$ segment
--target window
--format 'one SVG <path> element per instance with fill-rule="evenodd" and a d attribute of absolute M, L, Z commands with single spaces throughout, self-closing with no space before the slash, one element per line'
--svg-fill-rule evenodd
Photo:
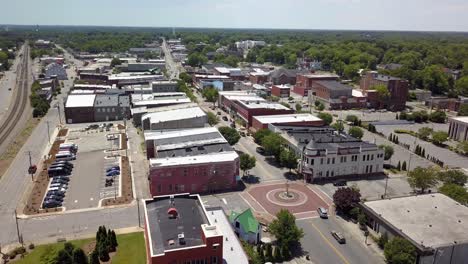
<path fill-rule="evenodd" d="M 321 158 L 321 164 L 323 164 L 324 160 L 325 159 Z"/>
<path fill-rule="evenodd" d="M 374 155 L 372 153 L 371 157 L 371 160 L 374 160 Z"/>
<path fill-rule="evenodd" d="M 179 188 L 182 193 L 185 189 L 185 186 L 184 185 L 180 185 Z"/>
<path fill-rule="evenodd" d="M 331 175 L 333 178 L 334 175 L 334 171 L 331 171 Z"/>
<path fill-rule="evenodd" d="M 313 165 L 314 165 L 314 159 L 309 160 L 311 161 L 310 164 Z"/>
<path fill-rule="evenodd" d="M 157 192 L 161 192 L 162 187 L 161 184 L 158 184 L 157 188 Z"/>
<path fill-rule="evenodd" d="M 330 164 L 330 158 L 327 158 L 327 164 Z"/>
<path fill-rule="evenodd" d="M 335 164 L 335 158 L 333 156 L 332 160 L 332 164 Z"/>
<path fill-rule="evenodd" d="M 326 172 L 326 177 L 329 177 L 329 171 Z"/>
<path fill-rule="evenodd" d="M 169 184 L 169 191 L 172 191 L 172 184 Z"/>
<path fill-rule="evenodd" d="M 213 264 L 217 264 L 218 263 L 218 259 L 217 256 L 212 256 L 211 259 L 212 260 L 211 263 Z"/>
<path fill-rule="evenodd" d="M 363 161 L 365 161 L 366 156 L 364 154 L 363 157 Z"/>
<path fill-rule="evenodd" d="M 179 186 L 180 185 L 176 184 L 174 185 L 176 193 L 178 190 L 179 192 Z"/>
<path fill-rule="evenodd" d="M 191 190 L 194 191 L 196 190 L 196 184 L 192 184 L 191 186 Z"/>
<path fill-rule="evenodd" d="M 97 108 L 97 112 L 99 113 L 101 109 L 99 108 Z"/>

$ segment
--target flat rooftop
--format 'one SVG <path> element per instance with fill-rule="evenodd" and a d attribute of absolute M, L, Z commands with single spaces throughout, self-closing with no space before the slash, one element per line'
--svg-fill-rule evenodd
<path fill-rule="evenodd" d="M 166 99 L 162 99 L 144 100 L 140 101 L 132 102 L 134 106 L 138 107 L 143 106 L 156 106 L 161 105 L 176 104 L 189 103 L 191 102 L 189 98 L 170 98 Z"/>
<path fill-rule="evenodd" d="M 324 81 L 317 81 L 317 84 L 319 84 L 325 87 L 330 90 L 336 91 L 345 90 L 352 91 L 353 89 L 351 86 L 343 84 L 337 81 L 331 80 L 328 80 Z"/>
<path fill-rule="evenodd" d="M 223 245 L 223 263 L 230 264 L 248 264 L 248 258 L 237 236 L 234 232 L 231 225 L 228 220 L 221 208 L 207 208 L 207 216 L 211 223 L 216 223 L 217 227 L 224 236 Z"/>
<path fill-rule="evenodd" d="M 307 78 L 312 78 L 310 79 L 319 78 L 317 79 L 324 78 L 339 78 L 339 76 L 335 74 L 319 73 L 321 74 L 309 74 L 303 75 Z"/>
<path fill-rule="evenodd" d="M 251 109 L 265 109 L 284 110 L 291 110 L 291 109 L 279 103 L 270 102 L 262 101 L 256 101 L 254 102 L 250 101 L 238 100 L 239 103 L 245 107 Z"/>
<path fill-rule="evenodd" d="M 171 250 L 203 245 L 202 234 L 202 224 L 209 224 L 209 220 L 207 219 L 205 210 L 200 200 L 198 195 L 189 195 L 175 195 L 172 203 L 170 196 L 164 196 L 154 197 L 153 200 L 145 200 L 145 207 L 146 219 L 148 229 L 151 253 L 152 256 L 162 254 L 167 250 Z M 178 214 L 176 218 L 169 217 L 168 210 L 171 208 L 175 208 Z M 184 244 L 179 243 L 178 235 L 183 234 L 185 242 Z"/>
<path fill-rule="evenodd" d="M 468 123 L 468 116 L 462 116 L 458 117 L 449 117 L 449 119 L 450 119 L 461 122 L 466 123 Z"/>
<path fill-rule="evenodd" d="M 303 113 L 305 114 L 295 114 L 275 115 L 255 116 L 253 117 L 263 124 L 280 123 L 284 123 L 301 122 L 305 122 L 322 121 L 321 119 L 311 114 Z"/>
<path fill-rule="evenodd" d="M 94 94 L 85 94 L 87 95 L 79 94 L 72 94 L 67 97 L 67 101 L 66 102 L 65 107 L 93 107 L 96 95 Z"/>
<path fill-rule="evenodd" d="M 225 152 L 215 152 L 206 154 L 202 154 L 194 156 L 182 156 L 159 158 L 151 158 L 149 161 L 151 167 L 161 167 L 185 165 L 190 165 L 210 163 L 211 164 L 222 162 L 227 162 L 232 161 L 239 157 L 236 151 L 227 151 Z"/>
<path fill-rule="evenodd" d="M 189 108 L 185 108 L 165 111 L 163 112 L 155 112 L 146 114 L 142 116 L 142 120 L 149 118 L 150 119 L 150 123 L 153 124 L 171 121 L 177 120 L 181 120 L 206 116 L 205 112 L 199 107 L 193 107 Z"/>
<path fill-rule="evenodd" d="M 468 207 L 467 207 L 440 193 L 429 194 L 373 201 L 363 203 L 366 207 L 374 212 L 419 245 L 427 247 L 436 247 L 444 245 L 451 244 L 455 241 L 468 241 Z"/>

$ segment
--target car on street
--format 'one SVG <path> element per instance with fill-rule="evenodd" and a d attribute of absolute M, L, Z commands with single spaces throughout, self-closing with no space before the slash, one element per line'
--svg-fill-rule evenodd
<path fill-rule="evenodd" d="M 120 174 L 120 171 L 114 170 L 108 172 L 107 171 L 106 176 L 110 177 L 112 176 L 116 176 Z"/>
<path fill-rule="evenodd" d="M 240 135 L 243 137 L 247 136 L 246 135 L 246 133 L 242 131 L 241 130 Z"/>
<path fill-rule="evenodd" d="M 52 163 L 51 166 L 57 165 L 61 165 L 73 168 L 74 167 L 73 163 L 72 163 L 68 161 L 56 161 Z"/>
<path fill-rule="evenodd" d="M 217 113 L 217 115 L 221 115 L 222 114 L 219 110 Z"/>
<path fill-rule="evenodd" d="M 328 218 L 328 210 L 322 207 L 319 207 L 317 210 L 318 213 L 321 218 Z"/>
<path fill-rule="evenodd" d="M 342 233 L 338 232 L 333 230 L 332 232 L 331 230 L 331 235 L 339 242 L 337 243 L 344 244 L 346 243 L 346 240 Z"/>
<path fill-rule="evenodd" d="M 346 186 L 347 184 L 348 183 L 344 180 L 338 180 L 334 182 L 333 181 L 333 186 Z"/>
<path fill-rule="evenodd" d="M 222 120 L 227 121 L 228 121 L 228 119 L 225 115 L 224 117 L 223 115 Z"/>
<path fill-rule="evenodd" d="M 265 155 L 265 149 L 262 147 L 257 147 L 256 150 L 256 152 L 263 155 L 264 153 Z"/>

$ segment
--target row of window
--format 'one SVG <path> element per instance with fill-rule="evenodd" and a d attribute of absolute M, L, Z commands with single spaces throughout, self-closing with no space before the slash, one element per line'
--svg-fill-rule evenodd
<path fill-rule="evenodd" d="M 100 112 L 101 112 L 101 109 L 102 109 L 103 114 L 105 112 L 115 112 L 115 108 L 113 106 L 112 108 L 96 108 L 97 110 L 95 111 Z"/>
<path fill-rule="evenodd" d="M 211 261 L 210 263 L 209 258 L 194 260 L 188 260 L 183 262 L 183 264 L 213 264 L 217 264 L 218 262 L 218 258 L 217 256 L 213 256 L 211 257 Z"/>
<path fill-rule="evenodd" d="M 168 184 L 167 187 L 169 192 L 173 191 L 178 192 L 184 192 L 185 190 L 185 185 L 181 184 Z M 157 192 L 160 193 L 162 192 L 162 184 L 158 184 L 157 187 Z M 197 187 L 197 185 L 196 184 L 192 184 L 191 187 L 191 191 L 195 191 Z"/>
<path fill-rule="evenodd" d="M 326 171 L 320 171 L 316 173 L 316 176 L 321 177 L 333 177 L 335 176 L 335 172 L 332 170 L 328 170 Z M 366 165 L 365 169 L 365 173 L 372 173 L 373 171 L 373 165 Z M 379 168 L 379 165 L 376 165 L 376 170 L 373 172 L 378 172 Z M 345 173 L 348 174 L 352 174 L 352 172 L 350 170 L 349 173 Z"/>
<path fill-rule="evenodd" d="M 326 160 L 326 164 L 335 164 L 335 157 L 331 157 L 333 158 L 320 158 L 320 165 L 323 165 L 325 162 Z M 361 156 L 363 157 L 362 161 L 370 161 L 374 160 L 374 154 L 369 154 Z M 315 159 L 311 158 L 306 158 L 305 160 L 307 164 L 314 165 L 315 161 Z M 340 163 L 346 163 L 347 161 L 347 156 L 340 156 Z M 351 161 L 354 162 L 358 161 L 358 155 L 352 155 L 351 157 Z M 383 154 L 376 154 L 377 158 L 382 158 L 383 156 Z"/>

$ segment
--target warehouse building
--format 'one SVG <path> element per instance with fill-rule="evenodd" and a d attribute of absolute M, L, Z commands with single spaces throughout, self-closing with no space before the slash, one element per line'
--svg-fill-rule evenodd
<path fill-rule="evenodd" d="M 183 104 L 179 104 L 168 106 L 163 107 L 149 108 L 145 106 L 135 108 L 131 109 L 131 113 L 134 125 L 139 128 L 142 124 L 141 121 L 142 116 L 148 113 L 162 112 L 167 111 L 194 107 L 199 106 L 195 103 L 185 103 Z"/>
<path fill-rule="evenodd" d="M 177 82 L 173 81 L 157 81 L 151 83 L 152 91 L 154 93 L 173 92 L 178 92 L 178 89 Z"/>
<path fill-rule="evenodd" d="M 200 107 L 196 107 L 175 109 L 171 110 L 155 112 L 145 114 L 141 117 L 141 121 L 143 130 L 157 130 L 174 129 L 191 128 L 204 127 L 207 122 L 207 116 Z"/>
<path fill-rule="evenodd" d="M 130 102 L 128 96 L 120 94 L 98 94 L 81 93 L 77 94 L 69 94 L 65 103 L 65 117 L 67 123 L 81 123 L 94 122 L 109 121 L 122 120 L 123 118 L 130 119 Z"/>
<path fill-rule="evenodd" d="M 378 233 L 387 235 L 390 239 L 395 236 L 403 237 L 413 244 L 417 252 L 417 264 L 462 264 L 467 263 L 468 257 L 468 209 L 467 207 L 440 193 L 429 194 L 363 202 L 359 205 L 368 220 L 367 225 Z"/>
<path fill-rule="evenodd" d="M 305 127 L 318 126 L 323 126 L 324 124 L 323 120 L 311 114 L 304 113 L 302 114 L 296 114 L 276 115 L 254 116 L 252 120 L 252 125 L 251 129 L 255 131 L 262 129 L 267 129 L 270 124 L 275 125 L 292 126 Z"/>

